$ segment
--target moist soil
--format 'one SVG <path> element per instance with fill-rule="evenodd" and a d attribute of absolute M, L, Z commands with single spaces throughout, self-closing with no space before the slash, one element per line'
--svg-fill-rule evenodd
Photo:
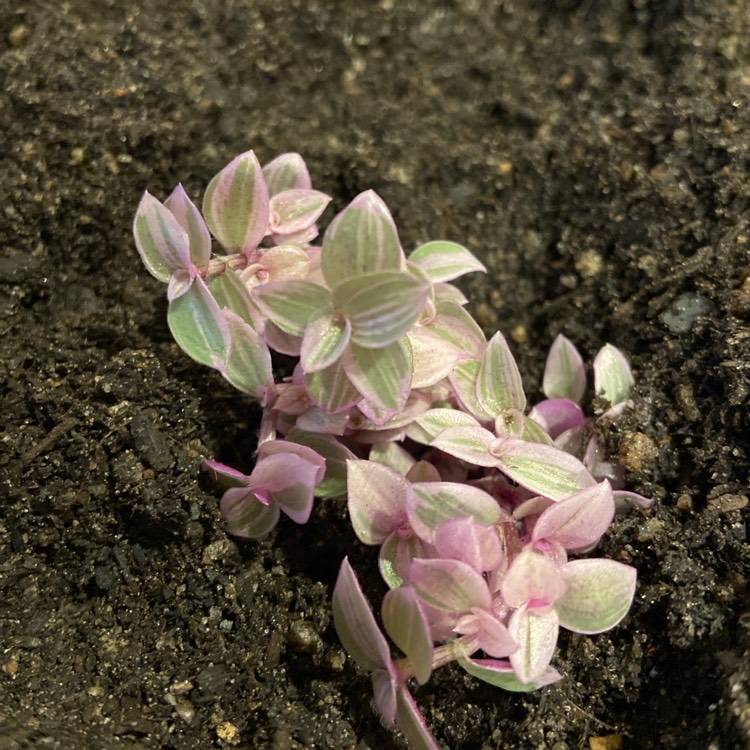
<path fill-rule="evenodd" d="M 636 565 L 640 583 L 631 613 L 616 630 L 595 637 L 563 634 L 555 662 L 564 680 L 528 696 L 504 693 L 447 666 L 414 693 L 441 745 L 454 750 L 517 748 L 677 748 L 722 750 L 750 747 L 750 616 L 747 539 L 750 327 L 750 12 L 744 0 L 582 0 L 311 2 L 220 0 L 167 2 L 5 0 L 0 11 L 1 120 L 0 219 L 0 749 L 404 748 L 403 740 L 381 725 L 371 705 L 369 680 L 344 656 L 332 625 L 329 598 L 341 558 L 348 553 L 373 602 L 382 595 L 373 552 L 356 543 L 341 502 L 322 502 L 304 528 L 285 521 L 262 543 L 237 542 L 224 532 L 215 493 L 198 475 L 203 455 L 250 469 L 259 411 L 213 372 L 194 365 L 169 338 L 164 287 L 146 273 L 133 246 L 130 223 L 144 188 L 163 199 L 179 181 L 198 200 L 210 177 L 238 153 L 253 147 L 263 163 L 284 150 L 303 153 L 316 186 L 334 196 L 333 212 L 370 187 L 391 206 L 406 252 L 429 238 L 464 242 L 489 268 L 463 284 L 472 311 L 489 333 L 499 328 L 509 336 L 531 397 L 537 399 L 546 352 L 555 335 L 563 331 L 589 359 L 608 340 L 629 354 L 637 379 L 632 410 L 603 437 L 629 471 L 629 488 L 657 499 L 653 509 L 621 515 L 601 546 L 601 554 Z"/>

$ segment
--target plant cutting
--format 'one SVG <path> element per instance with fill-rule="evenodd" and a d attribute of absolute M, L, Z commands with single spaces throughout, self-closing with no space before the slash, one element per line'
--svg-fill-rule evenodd
<path fill-rule="evenodd" d="M 308 521 L 316 499 L 346 502 L 353 529 L 361 543 L 378 547 L 379 570 L 387 590 L 379 610 L 382 630 L 347 559 L 343 560 L 333 594 L 333 617 L 341 642 L 356 663 L 371 675 L 376 706 L 385 723 L 400 729 L 414 748 L 438 747 L 410 692 L 412 684 L 424 684 L 434 670 L 453 661 L 472 676 L 510 691 L 531 691 L 561 679 L 552 662 L 560 628 L 593 635 L 614 627 L 625 617 L 635 593 L 636 571 L 627 564 L 590 556 L 621 506 L 649 507 L 651 501 L 624 489 L 623 468 L 608 459 L 597 436 L 597 424 L 617 419 L 627 407 L 634 380 L 626 357 L 607 343 L 593 360 L 594 392 L 607 407 L 592 418 L 581 407 L 588 390 L 585 363 L 573 344 L 560 334 L 549 351 L 543 382 L 544 399 L 529 408 L 518 368 L 506 339 L 498 331 L 489 340 L 465 308 L 467 300 L 453 280 L 485 267 L 465 247 L 451 241 L 431 241 L 405 255 L 390 211 L 376 192 L 363 192 L 334 217 L 317 245 L 317 223 L 331 199 L 313 188 L 306 165 L 298 154 L 283 154 L 263 167 L 251 150 L 235 158 L 208 185 L 200 211 L 179 185 L 163 203 L 146 192 L 136 212 L 133 235 L 146 268 L 167 286 L 169 328 L 178 344 L 195 361 L 209 366 L 262 406 L 255 466 L 249 476 L 211 459 L 201 465 L 223 491 L 221 507 L 229 533 L 254 540 L 270 533 L 283 514 L 299 525 Z M 273 359 L 279 354 L 295 358 L 295 368 L 280 375 Z"/>

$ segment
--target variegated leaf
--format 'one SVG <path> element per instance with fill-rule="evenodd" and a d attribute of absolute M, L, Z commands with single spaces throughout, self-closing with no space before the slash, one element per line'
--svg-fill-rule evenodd
<path fill-rule="evenodd" d="M 203 199 L 203 214 L 212 233 L 223 247 L 233 252 L 244 252 L 256 248 L 267 232 L 269 220 L 269 197 L 260 165 L 253 151 L 248 151 L 235 158 L 210 181 Z"/>
<path fill-rule="evenodd" d="M 432 241 L 420 246 L 411 253 L 409 260 L 421 267 L 427 274 L 433 283 L 450 281 L 464 274 L 475 271 L 487 272 L 485 266 L 466 248 L 456 243 L 448 241 Z"/>
<path fill-rule="evenodd" d="M 427 295 L 428 287 L 413 275 L 394 271 L 387 271 L 361 275 L 342 282 L 333 289 L 332 296 L 334 308 L 344 314 L 351 323 L 351 339 L 362 348 L 383 348 L 395 342 L 414 325 L 422 311 Z"/>
<path fill-rule="evenodd" d="M 379 196 L 371 190 L 359 195 L 341 212 L 333 220 L 325 233 L 321 258 L 322 271 L 327 283 L 332 287 L 350 278 L 377 271 L 399 271 L 405 261 L 394 222 L 385 204 Z"/>

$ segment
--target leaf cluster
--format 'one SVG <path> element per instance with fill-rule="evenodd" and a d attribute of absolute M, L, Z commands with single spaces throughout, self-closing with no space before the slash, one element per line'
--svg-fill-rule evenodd
<path fill-rule="evenodd" d="M 333 597 L 333 612 L 339 637 L 355 661 L 371 673 L 376 704 L 385 722 L 398 726 L 417 749 L 437 747 L 409 691 L 409 681 L 426 682 L 434 669 L 454 660 L 472 676 L 508 690 L 530 691 L 561 678 L 551 665 L 560 627 L 592 635 L 616 626 L 627 613 L 635 591 L 636 570 L 620 563 L 598 558 L 568 559 L 593 549 L 612 522 L 618 504 L 649 505 L 651 501 L 624 490 L 623 469 L 606 458 L 596 436 L 596 420 L 586 417 L 581 405 L 587 392 L 586 368 L 576 348 L 561 334 L 552 345 L 543 378 L 544 399 L 529 409 L 521 377 L 507 341 L 499 331 L 488 340 L 464 306 L 468 302 L 452 280 L 484 267 L 465 247 L 450 241 L 431 241 L 405 255 L 392 216 L 382 199 L 370 190 L 359 195 L 332 220 L 317 245 L 317 223 L 331 198 L 313 189 L 307 169 L 299 154 L 282 154 L 264 167 L 251 150 L 237 157 L 209 182 L 200 211 L 179 185 L 163 203 L 146 192 L 133 220 L 136 246 L 148 271 L 167 286 L 169 326 L 178 344 L 197 362 L 214 368 L 235 387 L 259 401 L 263 409 L 255 467 L 249 475 L 209 459 L 202 464 L 223 490 L 221 509 L 231 534 L 255 539 L 270 533 L 283 513 L 298 524 L 307 522 L 316 498 L 346 498 L 352 526 L 361 543 L 380 547 L 379 568 L 388 589 L 380 608 L 384 629 L 403 656 L 396 660 L 347 560 L 343 561 Z M 594 360 L 594 389 L 610 406 L 598 419 L 615 420 L 627 406 L 634 379 L 624 354 L 607 343 Z M 273 353 L 298 358 L 292 376 L 274 380 Z"/>

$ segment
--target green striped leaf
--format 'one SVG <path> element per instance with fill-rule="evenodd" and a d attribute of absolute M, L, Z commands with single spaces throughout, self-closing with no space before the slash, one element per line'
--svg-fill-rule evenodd
<path fill-rule="evenodd" d="M 364 348 L 352 342 L 342 358 L 346 374 L 362 396 L 379 409 L 396 412 L 402 410 L 409 395 L 411 379 L 411 357 L 406 345 L 400 340 L 380 349 L 372 349 Z"/>
<path fill-rule="evenodd" d="M 332 295 L 334 307 L 345 315 L 351 323 L 351 339 L 362 348 L 383 348 L 393 343 L 411 328 L 420 316 L 427 297 L 428 289 L 426 284 L 410 274 L 392 271 L 361 275 L 343 282 L 334 288 Z"/>
<path fill-rule="evenodd" d="M 214 177 L 208 185 L 203 202 L 203 214 L 212 233 L 225 248 L 233 252 L 242 252 L 256 248 L 267 232 L 269 220 L 269 197 L 260 165 L 253 151 L 249 151 L 237 157 Z"/>
<path fill-rule="evenodd" d="M 425 271 L 433 283 L 449 281 L 469 272 L 480 271 L 485 272 L 486 268 L 468 249 L 456 243 L 448 241 L 432 241 L 420 246 L 411 253 L 409 260 L 416 264 Z"/>
<path fill-rule="evenodd" d="M 192 358 L 200 363 L 223 371 L 226 367 L 230 346 L 230 336 L 228 324 L 217 303 L 201 278 L 197 277 L 188 291 L 170 302 L 168 310 L 168 324 L 174 338 L 180 347 Z"/>
<path fill-rule="evenodd" d="M 350 278 L 373 272 L 389 270 L 396 271 L 401 269 L 404 259 L 394 222 L 385 204 L 379 196 L 371 190 L 356 197 L 330 224 L 324 236 L 321 259 L 322 271 L 327 283 L 332 287 Z"/>

